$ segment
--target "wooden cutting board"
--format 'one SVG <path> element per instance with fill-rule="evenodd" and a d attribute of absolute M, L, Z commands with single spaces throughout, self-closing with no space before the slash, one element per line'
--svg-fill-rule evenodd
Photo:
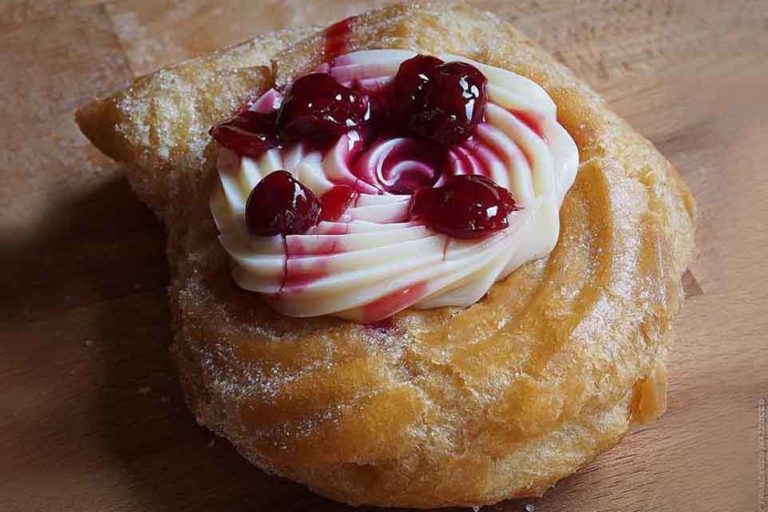
<path fill-rule="evenodd" d="M 102 156 L 77 132 L 72 111 L 95 95 L 104 94 L 138 75 L 278 27 L 326 23 L 384 2 L 300 0 L 28 0 L 0 1 L 0 359 L 0 511 L 334 511 L 347 509 L 289 482 L 267 476 L 242 460 L 227 442 L 198 427 L 184 406 L 166 350 L 170 335 L 162 231 L 153 217 L 133 196 L 118 166 Z M 765 511 L 765 401 L 768 397 L 768 86 L 768 1 L 755 1 L 483 0 L 478 3 L 516 22 L 607 97 L 610 103 L 679 167 L 700 204 L 697 254 L 685 279 L 688 300 L 677 322 L 677 340 L 670 366 L 669 412 L 659 421 L 628 436 L 623 443 L 553 489 L 543 499 L 507 502 L 487 509 L 499 511 Z"/>

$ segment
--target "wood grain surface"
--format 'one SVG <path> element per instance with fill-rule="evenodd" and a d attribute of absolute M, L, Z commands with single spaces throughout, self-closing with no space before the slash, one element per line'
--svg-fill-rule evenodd
<path fill-rule="evenodd" d="M 165 289 L 168 280 L 160 225 L 132 194 L 120 167 L 102 156 L 77 132 L 72 111 L 93 96 L 114 90 L 132 77 L 277 27 L 326 23 L 385 1 L 299 0 L 0 0 L 0 449 L 0 511 L 348 511 L 288 481 L 266 476 L 240 458 L 227 442 L 198 427 L 185 407 L 167 353 L 170 331 Z M 677 322 L 677 339 L 670 366 L 669 410 L 661 420 L 630 435 L 621 444 L 537 500 L 511 501 L 486 509 L 496 511 L 766 511 L 765 402 L 768 397 L 768 63 L 768 1 L 481 0 L 476 3 L 513 20 L 607 97 L 611 104 L 678 166 L 700 204 L 696 256 L 685 278 L 688 300 Z"/>

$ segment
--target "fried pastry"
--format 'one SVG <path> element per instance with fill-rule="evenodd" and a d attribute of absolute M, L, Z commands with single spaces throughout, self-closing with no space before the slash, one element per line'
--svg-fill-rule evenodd
<path fill-rule="evenodd" d="M 127 164 L 129 180 L 139 196 L 158 214 L 167 228 L 175 356 L 187 400 L 199 422 L 230 440 L 245 457 L 266 471 L 294 479 L 327 496 L 352 504 L 419 507 L 486 505 L 508 498 L 538 495 L 619 441 L 633 424 L 653 421 L 665 408 L 665 357 L 672 338 L 672 321 L 683 300 L 681 277 L 693 248 L 694 201 L 677 173 L 652 145 L 608 109 L 604 101 L 562 65 L 503 20 L 460 2 L 404 3 L 352 17 L 323 30 L 303 29 L 267 34 L 245 44 L 137 79 L 129 88 L 84 106 L 76 116 L 83 133 L 105 154 Z"/>

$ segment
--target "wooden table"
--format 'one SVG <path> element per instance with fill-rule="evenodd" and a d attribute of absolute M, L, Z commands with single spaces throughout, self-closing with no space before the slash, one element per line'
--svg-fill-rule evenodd
<path fill-rule="evenodd" d="M 167 353 L 170 332 L 165 290 L 167 276 L 160 225 L 132 194 L 120 168 L 90 146 L 74 125 L 73 110 L 95 95 L 106 93 L 135 76 L 273 28 L 306 23 L 325 23 L 382 2 L 301 0 L 140 0 L 6 0 L 0 3 L 0 418 L 0 511 L 262 511 L 347 510 L 287 481 L 269 477 L 244 462 L 227 442 L 198 427 L 184 406 Z M 768 388 L 768 99 L 768 1 L 741 1 L 486 0 L 479 3 L 511 19 L 585 78 L 681 169 L 700 205 L 697 254 L 685 279 L 689 299 L 677 323 L 677 341 L 670 367 L 669 412 L 659 421 L 639 431 L 540 499 L 503 503 L 488 510 L 587 511 L 758 511 L 765 512 L 765 410 Z"/>

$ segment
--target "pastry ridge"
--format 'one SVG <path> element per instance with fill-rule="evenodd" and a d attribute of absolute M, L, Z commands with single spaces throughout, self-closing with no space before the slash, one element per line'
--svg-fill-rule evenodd
<path fill-rule="evenodd" d="M 695 202 L 670 163 L 645 139 L 609 110 L 603 100 L 561 64 L 502 19 L 461 2 L 409 2 L 365 13 L 351 20 L 346 51 L 377 48 L 406 48 L 427 54 L 452 53 L 516 72 L 541 84 L 558 106 L 558 119 L 576 141 L 581 155 L 579 174 L 561 209 L 561 235 L 551 255 L 523 266 L 493 287 L 486 298 L 470 307 L 402 312 L 387 326 L 362 326 L 331 318 L 291 319 L 272 312 L 257 295 L 238 289 L 231 280 L 208 206 L 208 192 L 215 175 L 215 145 L 208 145 L 207 127 L 224 119 L 252 95 L 289 81 L 325 60 L 324 31 L 296 30 L 263 35 L 245 44 L 138 79 L 129 88 L 83 107 L 76 117 L 83 131 L 105 154 L 128 164 L 128 177 L 138 194 L 164 221 L 169 235 L 168 256 L 172 272 L 170 292 L 175 336 L 173 347 L 187 401 L 200 422 L 231 440 L 243 455 L 268 472 L 290 477 L 330 497 L 353 504 L 422 507 L 484 505 L 510 497 L 538 495 L 618 441 L 632 425 L 653 420 L 664 411 L 665 356 L 672 338 L 671 321 L 684 300 L 680 279 L 692 252 Z"/>

